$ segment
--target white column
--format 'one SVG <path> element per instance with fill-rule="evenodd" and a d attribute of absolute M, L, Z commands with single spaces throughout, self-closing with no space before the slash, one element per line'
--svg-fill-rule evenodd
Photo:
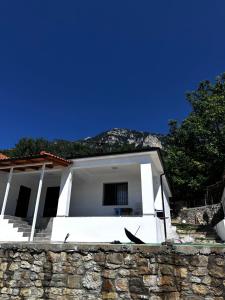
<path fill-rule="evenodd" d="M 155 214 L 154 200 L 153 181 L 152 167 L 150 163 L 146 163 L 148 164 L 140 164 L 141 180 L 142 199 L 142 203 L 143 215 L 150 215 Z"/>
<path fill-rule="evenodd" d="M 10 188 L 13 172 L 13 168 L 11 168 L 9 173 L 6 187 L 4 198 L 1 212 L 1 217 L 3 217 L 5 213 L 5 210 L 8 198 Z"/>
<path fill-rule="evenodd" d="M 71 167 L 68 167 L 63 170 L 61 177 L 60 189 L 60 193 L 59 197 L 57 213 L 57 217 L 64 217 L 69 215 L 70 202 L 72 185 L 72 172 Z"/>
<path fill-rule="evenodd" d="M 35 230 L 37 217 L 39 205 L 41 194 L 43 182 L 45 167 L 45 163 L 42 167 L 41 174 L 39 182 L 38 190 L 36 200 L 35 208 L 33 218 L 31 232 L 30 237 L 30 241 L 33 241 L 34 234 Z"/>

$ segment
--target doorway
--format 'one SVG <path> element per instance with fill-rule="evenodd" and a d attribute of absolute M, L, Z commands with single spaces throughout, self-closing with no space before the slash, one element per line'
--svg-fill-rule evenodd
<path fill-rule="evenodd" d="M 57 212 L 58 202 L 60 187 L 58 186 L 56 187 L 48 187 L 47 190 L 46 195 L 44 208 L 43 217 L 55 217 Z"/>
<path fill-rule="evenodd" d="M 15 216 L 23 218 L 26 218 L 27 216 L 28 209 L 31 192 L 31 189 L 25 186 L 20 186 L 19 194 L 18 198 L 17 203 L 15 214 Z"/>

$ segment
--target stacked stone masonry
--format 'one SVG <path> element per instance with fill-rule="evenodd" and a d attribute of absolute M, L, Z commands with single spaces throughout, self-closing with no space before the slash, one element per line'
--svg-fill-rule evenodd
<path fill-rule="evenodd" d="M 31 300 L 38 299 L 73 300 L 80 299 L 89 300 L 112 299 L 133 299 L 170 300 L 174 299 L 195 300 L 211 299 L 220 300 L 225 299 L 225 247 L 207 247 L 201 248 L 190 246 L 162 247 L 145 245 L 141 246 L 113 245 L 91 245 L 57 244 L 42 245 L 38 244 L 1 244 L 0 249 L 0 299 L 12 299 L 16 300 L 23 299 Z"/>
<path fill-rule="evenodd" d="M 215 205 L 210 205 L 199 207 L 188 208 L 184 208 L 180 210 L 177 218 L 177 222 L 178 220 L 180 224 L 181 223 L 184 221 L 189 224 L 199 224 L 203 225 L 210 224 L 215 215 L 217 214 L 221 207 L 221 204 L 213 204 Z"/>

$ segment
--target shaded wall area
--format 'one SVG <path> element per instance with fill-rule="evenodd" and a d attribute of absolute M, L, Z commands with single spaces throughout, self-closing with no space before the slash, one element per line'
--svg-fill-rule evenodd
<path fill-rule="evenodd" d="M 221 204 L 217 204 L 198 207 L 188 208 L 184 208 L 180 210 L 176 219 L 179 223 L 183 223 L 184 222 L 188 224 L 198 224 L 203 225 L 212 224 L 213 226 L 217 223 L 222 219 L 223 219 L 223 212 Z"/>
<path fill-rule="evenodd" d="M 98 244 L 94 245 L 58 244 L 51 245 L 31 244 L 2 244 L 0 251 L 0 299 L 59 299 L 73 299 L 150 299 L 154 300 L 191 299 L 211 299 L 222 300 L 225 293 L 225 247 L 214 248 L 206 247 L 178 246 L 173 248 L 164 246 L 147 246 Z"/>

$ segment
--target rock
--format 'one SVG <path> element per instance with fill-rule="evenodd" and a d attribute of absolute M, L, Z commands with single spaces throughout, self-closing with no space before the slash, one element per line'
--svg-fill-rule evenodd
<path fill-rule="evenodd" d="M 83 286 L 88 289 L 99 289 L 101 286 L 102 282 L 101 275 L 99 273 L 93 272 L 87 272 L 84 277 L 82 281 Z"/>
<path fill-rule="evenodd" d="M 117 277 L 116 276 L 117 272 L 114 270 L 104 270 L 102 274 L 102 277 L 105 278 L 113 279 Z"/>
<path fill-rule="evenodd" d="M 196 276 L 191 276 L 190 278 L 190 282 L 195 283 L 201 283 L 201 278 L 200 278 Z"/>
<path fill-rule="evenodd" d="M 197 269 L 196 267 L 192 273 L 193 275 L 198 276 L 203 276 L 208 274 L 208 271 L 206 267 L 197 267 Z"/>
<path fill-rule="evenodd" d="M 28 297 L 32 295 L 31 293 L 31 289 L 29 288 L 22 288 L 20 292 L 20 295 L 23 297 Z"/>
<path fill-rule="evenodd" d="M 48 252 L 48 257 L 49 261 L 54 263 L 55 262 L 60 262 L 61 261 L 61 257 L 60 253 L 56 253 L 51 251 Z"/>
<path fill-rule="evenodd" d="M 219 278 L 224 278 L 225 276 L 225 267 L 221 266 L 214 265 L 210 265 L 210 267 L 209 274 L 214 277 Z"/>
<path fill-rule="evenodd" d="M 115 286 L 117 291 L 120 292 L 125 292 L 129 291 L 128 282 L 129 281 L 125 278 L 119 278 L 115 280 Z"/>
<path fill-rule="evenodd" d="M 160 265 L 160 270 L 163 275 L 173 275 L 174 271 L 174 266 L 170 265 L 162 265 L 161 267 Z"/>
<path fill-rule="evenodd" d="M 119 253 L 112 253 L 114 254 L 109 254 L 107 257 L 107 262 L 112 263 L 110 264 L 115 264 L 119 265 L 123 263 L 123 255 Z"/>
<path fill-rule="evenodd" d="M 157 284 L 157 276 L 155 275 L 144 275 L 143 278 L 144 285 L 149 287 L 152 286 L 156 286 Z"/>
<path fill-rule="evenodd" d="M 120 269 L 118 272 L 119 275 L 123 277 L 126 277 L 130 275 L 130 270 L 126 269 Z"/>
<path fill-rule="evenodd" d="M 98 253 L 94 255 L 94 260 L 99 263 L 101 263 L 105 262 L 105 255 L 102 253 Z"/>
<path fill-rule="evenodd" d="M 192 287 L 193 292 L 198 295 L 202 295 L 205 296 L 208 292 L 208 287 L 204 285 L 200 284 L 193 284 Z"/>
<path fill-rule="evenodd" d="M 181 299 L 180 296 L 179 292 L 172 292 L 170 293 L 166 296 L 165 300 L 180 300 Z"/>
<path fill-rule="evenodd" d="M 184 279 L 185 277 L 186 279 L 188 275 L 188 271 L 187 268 L 176 268 L 175 271 L 176 276 L 177 276 Z"/>
<path fill-rule="evenodd" d="M 30 269 L 31 266 L 29 262 L 25 261 L 21 261 L 21 263 L 20 267 L 26 269 Z"/>
<path fill-rule="evenodd" d="M 203 255 L 198 255 L 194 256 L 191 260 L 191 265 L 199 267 L 206 267 L 208 264 L 208 257 Z"/>
<path fill-rule="evenodd" d="M 208 276 L 203 277 L 202 282 L 202 283 L 206 285 L 210 285 L 211 283 L 211 277 L 207 275 Z"/>
<path fill-rule="evenodd" d="M 174 278 L 171 276 L 162 276 L 159 278 L 158 285 L 161 286 L 165 285 L 172 286 L 174 285 Z"/>
<path fill-rule="evenodd" d="M 12 262 L 9 267 L 10 272 L 11 271 L 14 271 L 18 269 L 19 269 L 19 267 L 18 263 L 16 263 Z"/>
<path fill-rule="evenodd" d="M 81 278 L 83 278 L 79 275 L 68 275 L 67 284 L 68 287 L 72 289 L 80 289 L 81 287 Z"/>
<path fill-rule="evenodd" d="M 118 299 L 117 296 L 117 294 L 113 292 L 108 292 L 110 293 L 106 292 L 103 292 L 102 294 L 102 298 L 100 298 L 104 300 L 105 298 L 105 300 L 110 299 Z"/>
<path fill-rule="evenodd" d="M 115 290 L 115 288 L 111 280 L 109 279 L 104 279 L 103 282 L 102 287 L 102 291 L 105 292 L 109 293 L 110 292 L 114 292 Z"/>
<path fill-rule="evenodd" d="M 148 290 L 147 289 L 144 285 L 142 280 L 140 279 L 142 278 L 131 278 L 129 281 L 129 289 L 131 293 L 142 294 L 147 294 Z"/>
<path fill-rule="evenodd" d="M 4 263 L 0 263 L 0 270 L 4 272 L 6 271 L 8 264 L 7 262 L 2 262 Z"/>

